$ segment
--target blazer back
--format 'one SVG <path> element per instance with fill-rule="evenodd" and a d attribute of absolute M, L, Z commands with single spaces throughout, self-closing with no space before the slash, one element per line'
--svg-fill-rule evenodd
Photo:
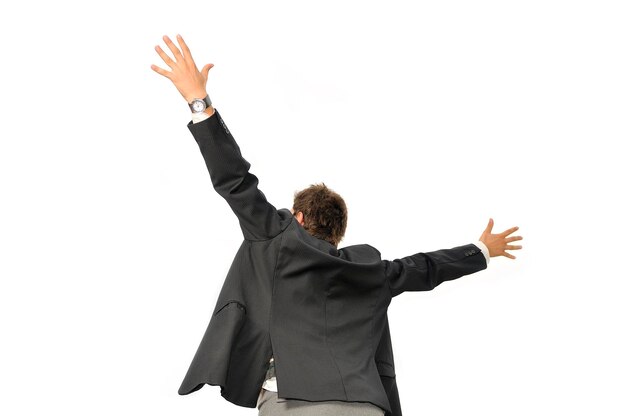
<path fill-rule="evenodd" d="M 393 297 L 407 291 L 431 290 L 440 283 L 485 269 L 486 261 L 479 248 L 472 244 L 426 253 L 418 253 L 391 261 L 382 259 L 379 251 L 366 243 L 338 249 L 328 242 L 311 236 L 296 220 L 289 209 L 276 209 L 258 188 L 258 179 L 249 171 L 250 165 L 242 156 L 238 146 L 216 109 L 214 114 L 205 121 L 187 125 L 198 144 L 210 174 L 214 189 L 226 200 L 237 217 L 244 237 L 224 281 L 210 321 L 178 391 L 182 396 L 196 391 L 206 384 L 220 386 L 222 396 L 233 404 L 255 408 L 270 360 L 273 355 L 279 397 L 311 401 L 331 400 L 369 402 L 385 410 L 385 415 L 401 416 L 387 309 Z"/>

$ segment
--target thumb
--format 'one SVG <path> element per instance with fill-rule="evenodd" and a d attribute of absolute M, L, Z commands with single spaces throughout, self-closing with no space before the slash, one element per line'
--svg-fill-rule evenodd
<path fill-rule="evenodd" d="M 202 74 L 205 78 L 208 78 L 208 73 L 210 69 L 215 65 L 211 64 L 206 64 L 203 68 L 201 72 Z"/>
<path fill-rule="evenodd" d="M 490 218 L 487 226 L 485 230 L 486 235 L 487 234 L 491 234 L 492 233 L 493 225 L 494 227 L 494 222 L 492 218 Z"/>

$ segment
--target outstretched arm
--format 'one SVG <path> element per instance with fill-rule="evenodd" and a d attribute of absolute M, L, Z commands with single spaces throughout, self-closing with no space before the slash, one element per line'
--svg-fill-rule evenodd
<path fill-rule="evenodd" d="M 188 127 L 197 142 L 210 174 L 214 189 L 225 199 L 238 218 L 245 238 L 249 240 L 265 240 L 279 234 L 281 230 L 281 219 L 275 207 L 267 201 L 264 194 L 258 189 L 258 178 L 249 171 L 250 165 L 243 157 L 238 146 L 219 113 L 211 105 L 205 111 L 204 117 L 194 117 L 194 123 L 189 122 Z M 170 80 L 189 104 L 195 98 L 207 97 L 206 86 L 209 71 L 214 64 L 207 64 L 199 71 L 184 40 L 178 35 L 178 40 L 181 50 L 166 36 L 162 37 L 176 59 L 171 59 L 158 45 L 155 49 L 165 63 L 170 67 L 171 72 L 152 65 L 153 70 Z"/>
<path fill-rule="evenodd" d="M 506 251 L 509 250 L 517 250 L 523 247 L 508 244 L 513 241 L 521 240 L 522 236 L 515 236 L 509 237 L 513 232 L 517 231 L 519 227 L 513 227 L 499 234 L 492 234 L 493 220 L 490 219 L 487 227 L 481 235 L 480 240 L 487 249 L 489 253 L 483 253 L 481 248 L 474 244 L 470 244 L 449 249 L 445 249 L 426 253 L 420 253 L 391 261 L 383 260 L 384 265 L 392 296 L 396 296 L 406 291 L 424 291 L 431 290 L 443 282 L 474 273 L 487 268 L 487 260 L 491 257 L 505 256 L 512 259 L 516 258 Z"/>

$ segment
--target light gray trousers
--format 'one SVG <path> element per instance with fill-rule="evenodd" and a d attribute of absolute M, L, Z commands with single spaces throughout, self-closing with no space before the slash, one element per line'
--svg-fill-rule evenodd
<path fill-rule="evenodd" d="M 263 389 L 260 397 L 258 403 L 259 416 L 363 416 L 384 416 L 384 411 L 380 408 L 370 403 L 356 402 L 334 401 L 313 402 L 290 399 L 278 402 L 277 399 L 277 393 Z"/>

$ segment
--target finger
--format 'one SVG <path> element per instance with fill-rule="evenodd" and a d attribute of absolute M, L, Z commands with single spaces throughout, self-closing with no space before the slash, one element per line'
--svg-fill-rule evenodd
<path fill-rule="evenodd" d="M 494 222 L 492 218 L 490 218 L 488 222 L 488 224 L 484 232 L 484 233 L 489 234 L 491 234 L 494 224 Z"/>
<path fill-rule="evenodd" d="M 507 250 L 518 250 L 522 248 L 522 246 L 520 245 L 506 245 L 504 249 Z"/>
<path fill-rule="evenodd" d="M 167 78 L 170 79 L 171 72 L 170 72 L 159 67 L 153 64 L 152 66 L 151 64 L 151 69 L 158 73 L 158 74 L 162 75 Z"/>
<path fill-rule="evenodd" d="M 504 242 L 507 243 L 511 242 L 516 241 L 522 240 L 524 238 L 521 236 L 512 236 L 514 237 L 509 237 L 505 238 Z"/>
<path fill-rule="evenodd" d="M 193 58 L 191 54 L 190 50 L 184 40 L 180 34 L 177 34 L 177 39 L 181 47 L 184 57 L 185 60 L 189 62 L 193 62 Z"/>
<path fill-rule="evenodd" d="M 516 257 L 508 253 L 504 252 L 503 255 L 504 256 L 511 259 L 516 259 Z"/>
<path fill-rule="evenodd" d="M 161 48 L 158 44 L 155 48 L 156 51 L 163 60 L 169 67 L 173 69 L 176 64 Z"/>
<path fill-rule="evenodd" d="M 502 236 L 506 236 L 518 230 L 520 228 L 516 226 L 517 227 L 513 227 L 499 234 Z"/>
<path fill-rule="evenodd" d="M 176 63 L 177 62 L 184 60 L 184 59 L 181 52 L 180 51 L 168 36 L 163 36 L 163 39 L 168 47 L 171 51 L 176 59 Z"/>
<path fill-rule="evenodd" d="M 204 66 L 201 72 L 204 77 L 204 78 L 208 78 L 208 74 L 210 69 L 215 65 L 212 64 L 208 64 Z"/>

